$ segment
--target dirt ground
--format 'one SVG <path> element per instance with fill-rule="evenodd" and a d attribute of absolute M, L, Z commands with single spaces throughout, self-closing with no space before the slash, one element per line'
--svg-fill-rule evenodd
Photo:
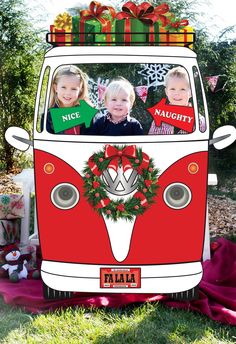
<path fill-rule="evenodd" d="M 224 196 L 216 196 L 208 195 L 209 219 L 209 223 L 210 237 L 213 238 L 225 236 L 229 236 L 233 235 L 236 236 L 236 202 Z"/>

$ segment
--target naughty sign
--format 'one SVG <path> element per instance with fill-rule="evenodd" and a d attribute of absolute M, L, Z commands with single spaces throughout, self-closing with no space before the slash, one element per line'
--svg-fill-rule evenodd
<path fill-rule="evenodd" d="M 163 121 L 164 122 L 170 124 L 183 130 L 189 133 L 193 132 L 194 122 L 194 110 L 192 107 L 188 106 L 182 106 L 166 104 L 166 100 L 164 97 L 163 99 L 152 107 L 147 109 L 151 115 L 157 127 L 158 126 L 159 127 Z"/>
<path fill-rule="evenodd" d="M 73 107 L 55 108 L 51 108 L 50 111 L 54 128 L 55 133 L 61 132 L 61 131 L 72 128 L 73 127 L 78 125 L 85 124 L 86 128 L 90 127 L 90 126 L 92 119 L 97 112 L 98 110 L 92 107 L 83 100 L 80 100 L 80 105 Z"/>

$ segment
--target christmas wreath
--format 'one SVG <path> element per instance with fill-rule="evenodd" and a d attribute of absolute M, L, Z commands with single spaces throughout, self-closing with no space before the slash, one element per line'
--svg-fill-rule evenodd
<path fill-rule="evenodd" d="M 143 214 L 150 206 L 154 202 L 154 198 L 157 192 L 158 186 L 158 175 L 159 171 L 154 167 L 153 160 L 146 153 L 142 152 L 142 148 L 137 148 L 136 145 L 124 146 L 117 146 L 105 145 L 104 149 L 92 155 L 87 162 L 83 172 L 84 174 L 83 179 L 84 181 L 85 195 L 92 207 L 101 215 L 103 215 L 116 221 L 120 218 L 132 220 L 134 216 Z M 100 177 L 105 170 L 111 168 L 117 171 L 118 166 L 123 168 L 124 173 L 127 169 L 131 168 L 137 171 L 138 175 L 138 180 L 137 191 L 125 201 L 122 197 L 114 201 L 110 199 L 106 190 L 106 184 Z"/>

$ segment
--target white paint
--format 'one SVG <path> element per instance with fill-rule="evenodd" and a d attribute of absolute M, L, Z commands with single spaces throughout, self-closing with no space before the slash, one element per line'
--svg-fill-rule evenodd
<path fill-rule="evenodd" d="M 129 251 L 132 234 L 136 217 L 131 221 L 128 221 L 124 219 L 118 219 L 116 222 L 103 216 L 106 225 L 109 238 L 111 244 L 112 252 L 115 258 L 118 262 L 122 262 L 127 256 Z"/>
<path fill-rule="evenodd" d="M 109 288 L 105 289 L 100 287 L 100 268 L 107 267 L 107 265 L 96 265 L 76 264 L 56 262 L 42 261 L 41 274 L 44 283 L 53 289 L 64 291 L 91 292 L 121 293 L 168 293 L 179 292 L 190 289 L 197 285 L 201 281 L 202 275 L 202 266 L 200 262 L 176 264 L 151 265 L 141 266 L 141 288 L 137 289 L 135 288 L 117 289 Z M 118 268 L 121 266 L 114 266 L 113 264 L 112 268 Z M 129 268 L 136 267 L 138 266 L 129 266 Z"/>

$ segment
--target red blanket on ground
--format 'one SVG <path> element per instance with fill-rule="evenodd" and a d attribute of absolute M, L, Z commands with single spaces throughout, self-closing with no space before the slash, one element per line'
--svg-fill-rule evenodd
<path fill-rule="evenodd" d="M 19 306 L 28 311 L 35 313 L 51 311 L 57 308 L 73 306 L 78 305 L 87 307 L 92 306 L 101 307 L 105 306 L 110 307 L 119 307 L 133 303 L 160 301 L 171 307 L 186 309 L 200 312 L 217 321 L 232 325 L 236 325 L 236 244 L 221 238 L 212 244 L 212 259 L 203 263 L 203 269 L 204 271 L 203 278 L 200 284 L 199 299 L 191 302 L 183 302 L 171 301 L 167 296 L 151 294 L 123 294 L 79 293 L 71 299 L 55 301 L 50 301 L 44 300 L 42 293 L 42 280 L 23 280 L 18 283 L 12 283 L 7 279 L 0 279 L 0 293 L 5 303 L 15 306 Z"/>

